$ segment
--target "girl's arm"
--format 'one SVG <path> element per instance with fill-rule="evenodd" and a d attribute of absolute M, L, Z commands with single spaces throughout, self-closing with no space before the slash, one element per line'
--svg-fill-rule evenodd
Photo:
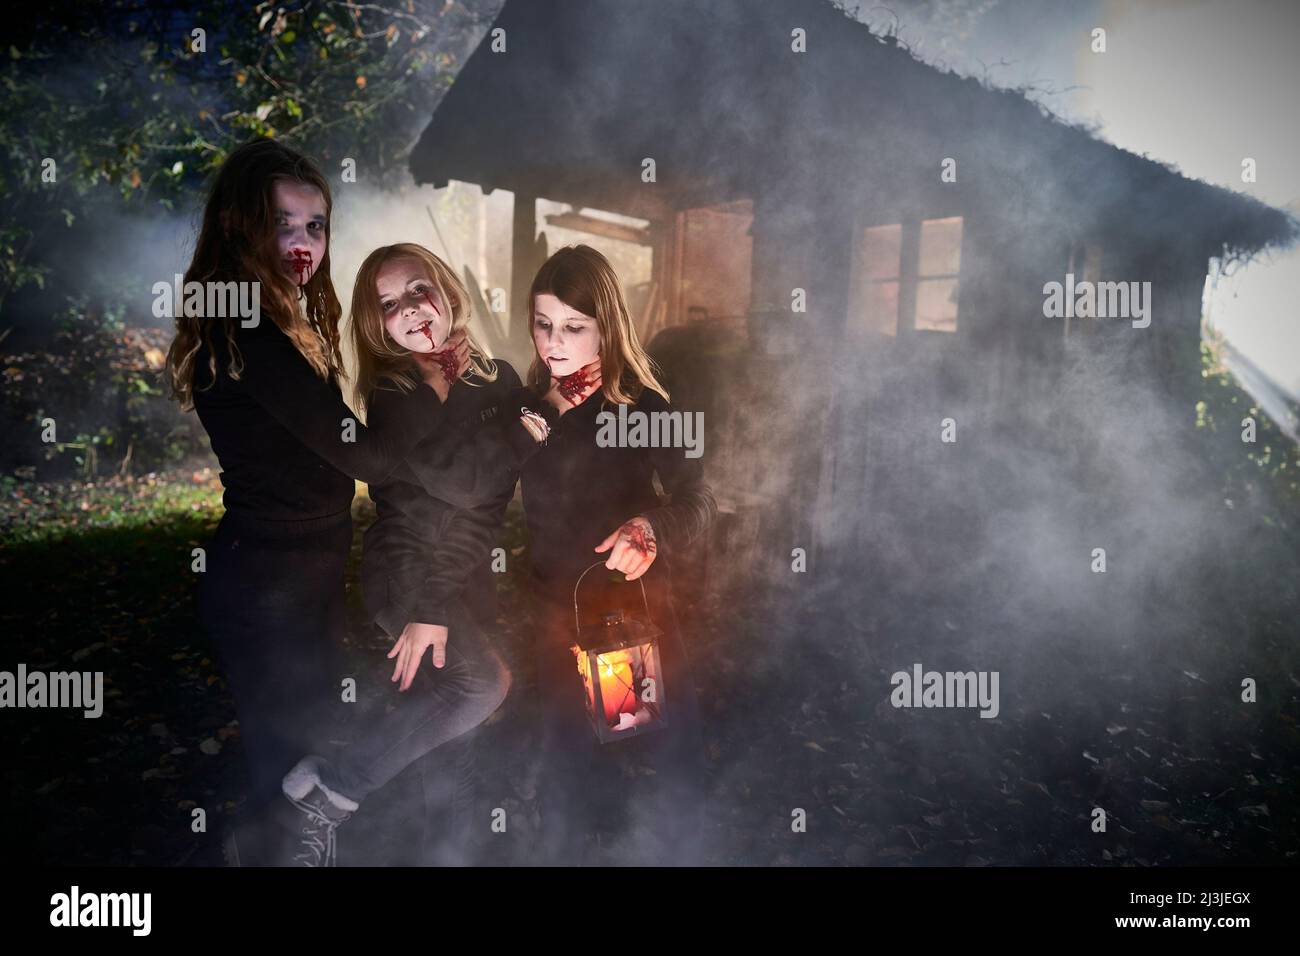
<path fill-rule="evenodd" d="M 641 515 L 650 521 L 658 547 L 669 553 L 686 548 L 706 531 L 717 517 L 717 503 L 705 477 L 702 458 L 687 458 L 681 448 L 659 447 L 647 449 L 663 489 L 669 497 L 669 503 L 644 511 Z M 647 398 L 639 404 L 649 412 L 670 411 L 672 407 L 657 394 L 646 389 Z"/>
<path fill-rule="evenodd" d="M 684 457 L 684 450 L 668 447 L 646 449 L 669 501 L 631 517 L 613 531 L 593 550 L 597 553 L 607 553 L 606 567 L 624 572 L 627 581 L 633 581 L 644 575 L 654 563 L 661 548 L 667 553 L 679 551 L 692 543 L 711 525 L 716 516 L 717 504 L 705 480 L 701 460 Z M 659 394 L 647 391 L 638 402 L 638 409 L 650 414 L 671 409 Z"/>
<path fill-rule="evenodd" d="M 527 407 L 541 414 L 552 428 L 559 419 L 555 409 L 518 385 L 518 377 L 503 362 L 502 367 L 509 391 L 497 405 L 494 419 L 483 426 L 474 421 L 440 430 L 420 443 L 394 471 L 393 477 L 420 485 L 431 495 L 462 509 L 472 509 L 491 504 L 507 489 L 511 496 L 522 465 L 541 447 L 520 419 L 520 407 Z M 470 386 L 458 382 L 449 394 L 448 407 L 454 407 L 459 390 L 470 390 Z"/>
<path fill-rule="evenodd" d="M 249 395 L 301 442 L 341 472 L 371 484 L 388 476 L 411 449 L 444 421 L 444 406 L 431 386 L 422 383 L 384 422 L 363 426 L 332 385 L 319 378 L 288 337 L 270 322 L 242 334 L 237 344 L 245 359 L 240 379 Z M 344 432 L 349 419 L 352 427 Z"/>
<path fill-rule="evenodd" d="M 512 422 L 505 419 L 515 401 L 520 400 L 517 376 L 509 365 L 500 362 L 500 386 L 512 392 L 495 406 L 496 416 L 484 426 L 475 411 L 476 389 L 463 383 L 454 385 L 445 406 L 450 419 L 457 420 L 419 444 L 391 477 L 420 486 L 432 497 L 457 509 L 441 522 L 437 516 L 441 505 L 433 501 L 427 519 L 416 519 L 430 528 L 430 539 L 424 546 L 393 551 L 383 556 L 389 580 L 389 605 L 377 620 L 395 639 L 407 623 L 447 624 L 448 605 L 461 595 L 472 573 L 494 547 L 518 478 L 520 465 L 540 446 L 517 418 Z M 370 421 L 382 420 L 404 401 L 402 393 L 378 390 L 370 399 Z"/>
<path fill-rule="evenodd" d="M 386 556 L 389 575 L 389 601 L 376 620 L 395 639 L 409 622 L 448 626 L 449 607 L 463 593 L 473 572 L 480 566 L 496 543 L 506 509 L 513 494 L 512 485 L 510 491 L 488 506 L 468 510 L 456 509 L 443 524 L 436 539 L 427 547 Z"/>

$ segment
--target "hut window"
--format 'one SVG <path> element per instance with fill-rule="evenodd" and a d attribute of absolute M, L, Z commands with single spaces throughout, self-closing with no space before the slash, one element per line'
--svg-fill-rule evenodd
<path fill-rule="evenodd" d="M 861 299 L 859 311 L 869 331 L 892 336 L 897 335 L 902 229 L 900 224 L 867 227 L 862 233 L 859 262 L 860 273 L 859 288 Z"/>
<path fill-rule="evenodd" d="M 956 332 L 963 218 L 949 217 L 866 227 L 860 231 L 853 286 L 853 310 L 860 327 L 873 333 L 896 337 L 899 329 L 946 332 Z"/>
<path fill-rule="evenodd" d="M 941 218 L 921 222 L 915 313 L 915 329 L 956 332 L 957 301 L 962 233 L 962 217 Z"/>
<path fill-rule="evenodd" d="M 1100 244 L 1089 242 L 1077 242 L 1070 245 L 1067 272 L 1074 275 L 1074 283 L 1089 282 L 1095 284 L 1101 280 L 1102 250 Z M 1065 336 L 1094 333 L 1100 325 L 1096 320 L 1083 317 L 1071 318 L 1067 315 L 1063 320 L 1063 332 Z"/>

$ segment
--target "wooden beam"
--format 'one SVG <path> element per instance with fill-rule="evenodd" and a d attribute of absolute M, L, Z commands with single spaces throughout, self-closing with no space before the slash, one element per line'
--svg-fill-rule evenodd
<path fill-rule="evenodd" d="M 526 315 L 528 290 L 540 263 L 535 262 L 536 212 L 536 196 L 516 192 L 514 199 L 512 226 L 510 315 L 508 325 L 508 335 L 513 347 L 530 341 L 530 317 Z"/>
<path fill-rule="evenodd" d="M 653 226 L 643 227 L 634 227 L 574 212 L 565 212 L 545 216 L 547 224 L 613 239 L 645 245 L 653 245 L 655 239 Z"/>

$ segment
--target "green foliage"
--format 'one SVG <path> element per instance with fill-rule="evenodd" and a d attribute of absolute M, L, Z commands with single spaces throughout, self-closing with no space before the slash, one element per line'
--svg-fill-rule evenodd
<path fill-rule="evenodd" d="M 1288 525 L 1300 511 L 1300 446 L 1290 438 L 1262 411 L 1224 364 L 1221 334 L 1216 333 L 1201 341 L 1202 398 L 1196 403 L 1196 427 L 1206 434 L 1216 452 L 1216 463 L 1222 464 L 1223 492 L 1227 499 L 1257 501 L 1273 514 L 1265 514 L 1264 521 Z M 1242 420 L 1249 415 L 1256 421 L 1256 439 L 1253 444 L 1241 441 Z"/>
<path fill-rule="evenodd" d="M 48 348 L 38 351 L 0 355 L 0 404 L 5 424 L 4 464 L 28 475 L 55 478 L 75 473 L 87 480 L 106 473 L 156 469 L 206 452 L 191 418 L 179 416 L 176 407 L 166 399 L 159 374 L 171 332 L 163 329 L 126 329 L 121 312 L 89 308 L 85 300 L 75 299 L 53 316 L 55 331 Z M 41 421 L 48 416 L 55 418 L 57 442 L 41 442 Z"/>
<path fill-rule="evenodd" d="M 453 59 L 441 49 L 457 48 L 464 33 L 482 23 L 474 4 L 425 0 L 385 5 L 343 2 L 263 3 L 186 0 L 165 5 L 139 0 L 111 0 L 104 4 L 56 4 L 35 14 L 33 28 L 0 59 L 0 240 L 0 305 L 16 289 L 47 282 L 58 265 L 44 257 L 63 231 L 107 208 L 194 208 L 205 179 L 234 147 L 256 135 L 274 136 L 321 159 L 329 176 L 345 156 L 356 160 L 360 180 L 379 186 L 395 183 L 405 175 L 405 155 L 415 131 L 429 117 L 437 91 L 451 81 Z M 203 51 L 197 50 L 194 30 L 203 30 Z"/>
<path fill-rule="evenodd" d="M 221 512 L 221 489 L 214 473 L 207 469 L 192 473 L 169 472 L 109 478 L 96 481 L 39 482 L 22 480 L 11 476 L 0 476 L 0 539 L 8 545 L 52 543 L 101 531 L 129 531 L 134 535 L 147 537 L 153 527 L 183 520 L 209 531 Z"/>

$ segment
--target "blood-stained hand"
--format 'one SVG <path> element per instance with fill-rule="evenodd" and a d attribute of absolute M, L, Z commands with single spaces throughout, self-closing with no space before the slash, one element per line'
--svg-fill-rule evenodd
<path fill-rule="evenodd" d="M 445 402 L 451 387 L 470 365 L 469 343 L 465 330 L 461 328 L 449 336 L 443 348 L 435 352 L 411 352 L 423 381 L 431 386 L 438 395 L 441 401 Z"/>
<path fill-rule="evenodd" d="M 387 655 L 388 659 L 398 658 L 391 681 L 396 682 L 400 679 L 399 691 L 404 692 L 409 688 L 419 667 L 426 650 L 432 647 L 432 662 L 435 667 L 441 668 L 445 665 L 448 630 L 446 626 L 411 622 L 407 624 L 393 648 Z"/>
<path fill-rule="evenodd" d="M 612 549 L 605 565 L 608 569 L 623 571 L 627 581 L 637 580 L 652 566 L 657 554 L 657 546 L 653 527 L 648 519 L 642 516 L 637 516 L 625 522 L 594 549 L 598 553 Z"/>

